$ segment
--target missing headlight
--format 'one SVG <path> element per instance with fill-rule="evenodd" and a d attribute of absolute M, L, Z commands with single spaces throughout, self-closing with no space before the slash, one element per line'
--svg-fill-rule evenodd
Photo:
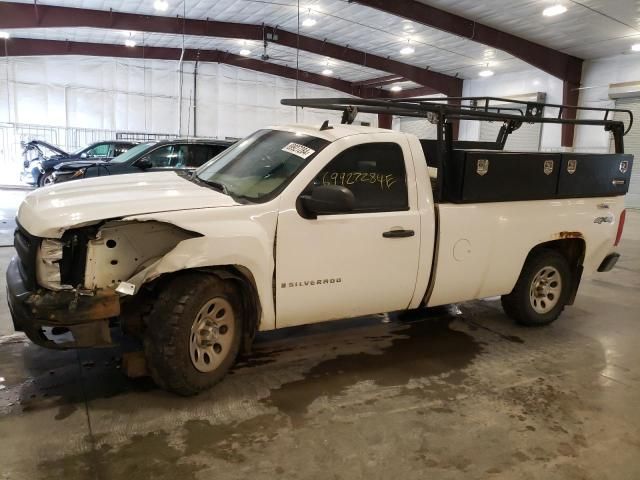
<path fill-rule="evenodd" d="M 69 285 L 63 285 L 61 281 L 60 265 L 63 255 L 64 242 L 51 239 L 43 239 L 37 254 L 36 267 L 36 276 L 38 284 L 45 288 L 55 290 L 72 289 L 73 287 Z"/>

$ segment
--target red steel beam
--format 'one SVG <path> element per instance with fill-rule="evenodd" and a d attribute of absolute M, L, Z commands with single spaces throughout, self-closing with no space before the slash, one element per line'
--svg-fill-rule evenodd
<path fill-rule="evenodd" d="M 579 84 L 575 84 L 567 81 L 563 82 L 563 104 L 570 105 L 578 105 L 579 97 Z M 561 147 L 573 147 L 574 143 L 575 125 L 569 124 L 562 124 L 561 133 Z M 577 111 L 573 109 L 568 109 L 563 112 L 563 118 L 572 119 L 576 118 Z"/>
<path fill-rule="evenodd" d="M 181 56 L 181 49 L 177 48 L 155 47 L 127 47 L 123 45 L 31 39 L 11 38 L 7 41 L 7 56 L 71 55 L 82 55 L 106 57 L 170 60 L 179 60 Z M 253 59 L 216 50 L 200 50 L 186 49 L 184 53 L 184 60 L 189 61 L 197 60 L 207 62 L 222 63 L 282 77 L 323 86 L 352 95 L 365 97 L 376 93 L 371 88 L 356 86 L 350 82 L 336 78 L 296 69 L 276 64 Z"/>
<path fill-rule="evenodd" d="M 264 37 L 270 42 L 359 65 L 395 74 L 451 96 L 459 95 L 462 90 L 462 80 L 448 75 L 336 44 L 268 26 L 171 17 L 167 17 L 77 8 L 63 7 L 39 4 L 37 8 L 32 4 L 0 2 L 0 28 L 42 28 L 87 27 L 176 34 L 257 40 L 262 41 Z"/>

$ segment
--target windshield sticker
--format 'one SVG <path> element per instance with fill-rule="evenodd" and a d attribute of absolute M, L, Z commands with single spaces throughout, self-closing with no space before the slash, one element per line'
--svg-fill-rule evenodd
<path fill-rule="evenodd" d="M 307 159 L 310 156 L 316 152 L 312 149 L 303 145 L 291 142 L 287 145 L 281 149 L 281 150 L 295 155 L 303 159 Z"/>

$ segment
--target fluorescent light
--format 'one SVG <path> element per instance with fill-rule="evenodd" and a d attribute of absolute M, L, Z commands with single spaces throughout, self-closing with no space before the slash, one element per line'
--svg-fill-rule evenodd
<path fill-rule="evenodd" d="M 483 70 L 478 73 L 478 75 L 481 77 L 489 77 L 495 74 L 494 73 L 492 70 Z"/>
<path fill-rule="evenodd" d="M 155 0 L 154 5 L 154 9 L 160 11 L 165 11 L 167 10 L 169 5 L 167 1 L 165 0 Z"/>
<path fill-rule="evenodd" d="M 130 47 L 134 47 L 136 46 L 136 42 L 135 41 L 131 39 L 127 39 L 126 41 L 125 39 L 125 46 Z"/>
<path fill-rule="evenodd" d="M 322 74 L 326 76 L 329 76 L 333 74 L 333 72 L 332 70 L 327 68 L 322 71 Z"/>
<path fill-rule="evenodd" d="M 5 31 L 0 31 L 0 38 L 2 39 L 6 39 L 10 38 L 10 33 Z"/>
<path fill-rule="evenodd" d="M 400 54 L 405 55 L 409 55 L 414 53 L 415 51 L 416 50 L 412 47 L 408 45 L 406 46 L 400 50 Z"/>
<path fill-rule="evenodd" d="M 306 27 L 310 27 L 314 26 L 317 22 L 315 19 L 308 17 L 302 23 L 302 25 Z"/>
<path fill-rule="evenodd" d="M 390 90 L 394 92 L 398 92 L 402 91 L 403 88 L 402 87 L 398 85 L 393 85 Z"/>
<path fill-rule="evenodd" d="M 567 9 L 566 7 L 560 4 L 555 5 L 547 8 L 543 10 L 543 15 L 549 17 L 556 16 L 564 13 L 568 10 Z"/>
<path fill-rule="evenodd" d="M 251 51 L 247 49 L 241 49 L 239 53 L 243 56 L 249 56 L 251 53 Z"/>
<path fill-rule="evenodd" d="M 639 43 L 631 46 L 631 50 L 636 52 L 640 52 L 640 43 Z M 0 37 L 5 38 L 9 38 L 7 37 L 3 37 L 1 34 Z M 0 33 L 4 33 L 6 32 L 2 32 Z"/>

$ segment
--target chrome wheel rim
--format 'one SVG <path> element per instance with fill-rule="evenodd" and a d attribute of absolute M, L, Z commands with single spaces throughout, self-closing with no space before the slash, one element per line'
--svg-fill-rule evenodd
<path fill-rule="evenodd" d="M 530 287 L 530 302 L 533 309 L 536 313 L 545 314 L 549 312 L 558 304 L 562 288 L 562 280 L 559 272 L 555 267 L 547 266 L 541 269 L 534 277 Z"/>
<path fill-rule="evenodd" d="M 200 372 L 207 373 L 216 370 L 228 355 L 230 351 L 234 334 L 234 313 L 231 305 L 225 298 L 217 297 L 206 302 L 199 311 L 195 318 L 191 328 L 189 346 L 190 356 L 193 366 Z"/>
<path fill-rule="evenodd" d="M 46 175 L 43 180 L 43 185 L 47 185 L 52 184 L 54 183 L 53 178 L 53 176 L 49 174 L 50 175 Z"/>

